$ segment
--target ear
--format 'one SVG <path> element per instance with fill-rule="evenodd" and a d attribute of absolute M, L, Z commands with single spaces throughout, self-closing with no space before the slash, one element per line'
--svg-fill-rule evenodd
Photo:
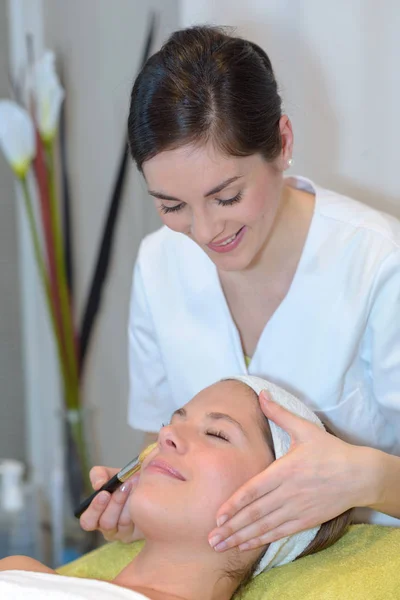
<path fill-rule="evenodd" d="M 293 153 L 293 131 L 291 121 L 287 115 L 282 115 L 279 122 L 279 127 L 282 146 L 281 157 L 283 170 L 287 169 Z"/>

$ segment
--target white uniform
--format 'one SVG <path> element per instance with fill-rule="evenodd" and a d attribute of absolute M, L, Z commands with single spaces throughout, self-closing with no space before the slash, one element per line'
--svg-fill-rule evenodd
<path fill-rule="evenodd" d="M 15 570 L 0 572 L 0 600 L 111 600 L 149 600 L 148 597 L 134 591 L 103 581 L 72 577 L 61 576 L 56 574 Z"/>
<path fill-rule="evenodd" d="M 131 386 L 129 408 L 129 422 L 132 427 L 148 431 L 158 431 L 163 422 L 168 422 L 173 411 L 187 402 L 200 390 L 224 377 L 236 374 L 257 375 L 276 383 L 301 399 L 341 438 L 351 443 L 373 447 L 400 456 L 400 221 L 349 198 L 321 188 L 304 178 L 291 178 L 288 184 L 316 193 L 315 209 L 308 236 L 295 277 L 287 295 L 264 328 L 249 367 L 246 366 L 239 335 L 228 308 L 214 264 L 193 241 L 164 227 L 143 240 L 135 268 L 129 327 L 129 365 Z M 400 525 L 400 521 L 385 517 L 374 520 L 370 514 L 369 520 Z"/>

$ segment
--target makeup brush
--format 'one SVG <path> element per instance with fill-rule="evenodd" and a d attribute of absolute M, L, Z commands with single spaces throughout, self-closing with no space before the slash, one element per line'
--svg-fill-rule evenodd
<path fill-rule="evenodd" d="M 73 513 L 78 519 L 89 506 L 94 498 L 103 490 L 113 493 L 124 482 L 134 474 L 139 471 L 144 460 L 158 444 L 154 443 L 145 448 L 138 456 L 130 462 L 100 488 L 93 493 L 81 503 L 77 510 Z"/>

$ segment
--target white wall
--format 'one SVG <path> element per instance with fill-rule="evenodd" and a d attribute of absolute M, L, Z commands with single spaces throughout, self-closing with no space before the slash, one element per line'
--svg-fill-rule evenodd
<path fill-rule="evenodd" d="M 378 208 L 400 216 L 400 184 L 398 174 L 398 133 L 400 129 L 400 74 L 398 62 L 400 55 L 400 10 L 398 0 L 379 2 L 363 0 L 336 0 L 332 2 L 317 0 L 249 0 L 240 3 L 227 0 L 182 0 L 181 25 L 186 26 L 204 22 L 237 26 L 238 34 L 251 39 L 263 47 L 270 57 L 283 93 L 285 107 L 292 119 L 295 132 L 295 144 L 293 172 L 309 176 L 321 184 L 353 196 Z"/>

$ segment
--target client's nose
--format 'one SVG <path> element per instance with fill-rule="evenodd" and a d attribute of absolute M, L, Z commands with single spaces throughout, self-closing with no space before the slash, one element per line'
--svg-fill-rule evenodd
<path fill-rule="evenodd" d="M 185 448 L 185 443 L 183 439 L 172 426 L 165 426 L 160 430 L 159 437 L 159 444 L 161 448 L 167 451 L 176 451 L 180 453 L 184 452 Z"/>

